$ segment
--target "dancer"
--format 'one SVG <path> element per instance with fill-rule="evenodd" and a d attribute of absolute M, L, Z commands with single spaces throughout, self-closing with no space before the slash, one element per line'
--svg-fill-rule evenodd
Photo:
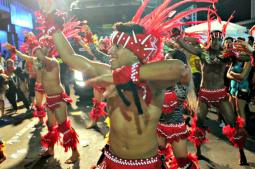
<path fill-rule="evenodd" d="M 165 93 L 164 103 L 162 107 L 162 114 L 160 118 L 159 123 L 157 127 L 158 137 L 160 149 L 164 154 L 165 152 L 166 160 L 168 163 L 168 168 L 183 168 L 198 169 L 198 162 L 195 155 L 188 153 L 187 145 L 187 141 L 189 134 L 189 132 L 186 126 L 185 121 L 183 117 L 184 107 L 184 103 L 187 99 L 189 93 L 189 99 L 194 98 L 193 103 L 197 102 L 196 101 L 196 96 L 192 87 L 193 85 L 192 76 L 190 68 L 188 68 L 189 73 L 173 86 L 169 87 Z M 177 53 L 169 57 L 181 60 L 184 64 L 188 66 L 187 60 L 185 55 L 180 55 Z M 171 162 L 168 158 L 172 157 L 169 151 L 169 144 L 171 144 L 173 152 L 175 158 Z M 176 167 L 175 161 L 177 163 Z"/>
<path fill-rule="evenodd" d="M 41 72 L 41 82 L 46 94 L 46 102 L 47 112 L 48 122 L 47 120 L 48 133 L 42 137 L 41 142 L 42 146 L 47 149 L 39 155 L 43 157 L 48 157 L 54 155 L 54 145 L 59 141 L 61 132 L 63 135 L 63 140 L 62 144 L 66 153 L 70 149 L 72 150 L 72 154 L 70 158 L 67 159 L 65 163 L 70 164 L 76 162 L 79 158 L 79 153 L 77 148 L 78 140 L 78 136 L 74 129 L 71 126 L 71 121 L 67 117 L 67 107 L 66 103 L 72 101 L 70 97 L 66 93 L 65 95 L 64 89 L 60 81 L 60 70 L 58 61 L 53 57 L 48 57 L 49 52 L 50 48 L 48 47 L 41 47 L 38 40 L 34 39 L 33 44 L 28 45 L 31 47 L 32 55 L 36 57 L 34 61 L 37 67 Z M 22 53 L 17 50 L 12 46 L 9 43 L 4 46 L 8 49 L 12 48 L 17 53 L 23 57 L 27 59 L 31 59 L 33 58 Z"/>
<path fill-rule="evenodd" d="M 42 85 L 42 71 L 39 67 L 38 60 L 36 57 L 32 56 L 32 52 L 30 48 L 27 48 L 26 51 L 31 54 L 31 56 L 25 54 L 15 48 L 15 47 L 8 43 L 7 43 L 3 46 L 11 52 L 16 54 L 19 57 L 26 61 L 27 64 L 30 65 L 30 71 L 29 71 L 31 75 L 34 73 L 35 73 L 36 80 L 34 89 L 28 89 L 30 90 L 34 90 L 35 95 L 34 110 L 33 115 L 39 119 L 38 124 L 36 124 L 36 128 L 37 127 L 43 126 L 44 122 L 44 119 L 46 115 L 46 113 L 45 109 L 43 105 L 43 99 L 45 95 L 44 89 Z M 32 43 L 35 39 L 36 38 L 34 34 L 30 32 L 31 33 L 26 33 L 26 40 L 23 45 L 24 47 L 25 45 L 29 46 L 28 42 L 29 43 Z M 31 80 L 30 83 L 32 83 Z M 32 87 L 31 84 L 30 87 Z"/>
<path fill-rule="evenodd" d="M 206 133 L 207 128 L 204 123 L 204 122 L 207 115 L 209 106 L 213 105 L 218 108 L 222 115 L 227 125 L 223 128 L 223 132 L 233 144 L 239 148 L 240 160 L 240 165 L 248 165 L 246 158 L 243 147 L 247 137 L 246 132 L 240 119 L 236 116 L 228 99 L 228 94 L 224 85 L 224 74 L 226 63 L 231 60 L 231 56 L 236 57 L 231 53 L 234 51 L 228 52 L 223 54 L 222 45 L 223 39 L 223 35 L 221 31 L 215 30 L 210 33 L 210 40 L 208 44 L 209 48 L 203 51 L 199 48 L 195 48 L 190 45 L 186 44 L 182 38 L 178 38 L 177 41 L 181 47 L 198 56 L 200 56 L 201 60 L 201 66 L 202 78 L 201 85 L 199 93 L 198 109 L 197 116 L 197 121 L 194 117 L 193 128 L 191 132 L 190 140 L 196 145 L 197 149 L 197 153 L 198 157 L 202 157 L 200 148 L 201 144 L 207 142 Z M 214 80 L 217 79 L 217 81 Z"/>

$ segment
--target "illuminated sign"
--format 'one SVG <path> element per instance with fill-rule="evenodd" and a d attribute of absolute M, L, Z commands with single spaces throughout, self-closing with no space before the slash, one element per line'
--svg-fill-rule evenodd
<path fill-rule="evenodd" d="M 3 45 L 2 44 L 7 42 L 7 32 L 2 30 L 0 30 L 0 38 L 1 36 L 0 41 L 0 45 Z M 2 51 L 0 51 L 1 52 L 5 49 L 2 48 L 2 46 L 0 46 L 0 48 Z"/>
<path fill-rule="evenodd" d="M 23 8 L 17 5 L 12 5 L 11 3 L 10 7 L 11 11 L 11 23 L 19 26 L 28 28 L 33 29 L 33 23 L 32 18 L 33 20 L 32 14 Z"/>

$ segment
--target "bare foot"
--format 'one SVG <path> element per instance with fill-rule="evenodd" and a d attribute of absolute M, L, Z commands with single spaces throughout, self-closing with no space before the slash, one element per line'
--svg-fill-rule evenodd
<path fill-rule="evenodd" d="M 73 150 L 72 156 L 64 162 L 66 163 L 64 164 L 73 164 L 74 163 L 79 159 L 80 155 L 78 151 L 76 149 L 74 152 Z"/>
<path fill-rule="evenodd" d="M 4 161 L 6 160 L 6 156 L 4 154 L 4 156 L 0 158 L 0 164 Z"/>
<path fill-rule="evenodd" d="M 90 121 L 85 127 L 86 129 L 90 129 L 96 126 L 96 122 L 94 121 Z"/>
<path fill-rule="evenodd" d="M 40 157 L 41 155 L 41 158 L 48 158 L 52 156 L 54 156 L 54 151 L 47 149 L 49 150 L 44 151 L 39 154 Z"/>

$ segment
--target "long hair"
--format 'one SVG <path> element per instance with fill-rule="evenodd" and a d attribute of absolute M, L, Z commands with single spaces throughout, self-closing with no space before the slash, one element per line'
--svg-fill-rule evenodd
<path fill-rule="evenodd" d="M 197 111 L 197 96 L 195 92 L 194 82 L 192 76 L 191 67 L 188 61 L 187 60 L 187 56 L 182 52 L 176 52 L 176 54 L 173 54 L 173 59 L 177 59 L 182 61 L 182 62 L 188 66 L 189 72 L 190 82 L 189 80 L 188 88 L 187 101 L 189 110 L 193 113 Z"/>

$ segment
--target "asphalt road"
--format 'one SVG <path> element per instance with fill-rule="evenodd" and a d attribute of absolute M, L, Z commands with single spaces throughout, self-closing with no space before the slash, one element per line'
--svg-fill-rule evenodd
<path fill-rule="evenodd" d="M 71 152 L 65 153 L 63 147 L 57 145 L 55 149 L 55 156 L 47 159 L 42 159 L 37 155 L 41 151 L 39 141 L 40 143 L 40 135 L 47 132 L 46 127 L 41 129 L 37 129 L 33 126 L 37 123 L 37 119 L 32 118 L 32 113 L 28 112 L 24 109 L 20 109 L 16 114 L 9 113 L 5 121 L 0 120 L 0 135 L 6 144 L 6 148 L 7 160 L 0 165 L 0 169 L 76 169 L 89 169 L 91 165 L 95 164 L 100 154 L 100 150 L 104 145 L 105 143 L 103 134 L 107 131 L 102 122 L 99 122 L 100 130 L 90 129 L 85 129 L 87 114 L 89 107 L 85 107 L 79 108 L 74 105 L 73 106 L 75 110 L 71 110 L 69 114 L 70 119 L 72 120 L 73 126 L 79 134 L 80 143 L 78 147 L 81 156 L 79 161 L 72 165 L 64 164 L 64 161 L 70 156 Z M 240 167 L 238 164 L 238 150 L 233 148 L 232 146 L 222 134 L 220 129 L 216 120 L 216 115 L 210 112 L 207 121 L 208 126 L 212 129 L 209 135 L 209 143 L 202 147 L 202 152 L 206 158 L 199 161 L 201 169 L 255 169 L 255 141 L 250 138 L 248 139 L 245 150 L 250 166 L 246 167 Z M 189 149 L 194 152 L 194 147 L 190 144 Z"/>

